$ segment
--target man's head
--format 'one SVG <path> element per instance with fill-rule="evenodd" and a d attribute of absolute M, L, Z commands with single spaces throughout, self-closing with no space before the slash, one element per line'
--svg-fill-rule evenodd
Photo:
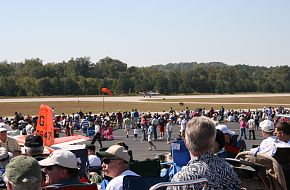
<path fill-rule="evenodd" d="M 220 124 L 216 126 L 216 129 L 220 130 L 224 135 L 225 143 L 228 143 L 229 144 L 231 140 L 233 135 L 235 135 L 235 132 L 230 130 L 226 125 L 222 125 Z"/>
<path fill-rule="evenodd" d="M 41 189 L 41 180 L 42 182 L 41 168 L 37 161 L 34 158 L 26 156 L 21 155 L 12 159 L 8 165 L 6 167 L 5 173 L 3 176 L 8 190 L 17 189 L 28 190 L 32 189 L 39 190 Z"/>
<path fill-rule="evenodd" d="M 7 139 L 7 129 L 3 127 L 0 127 L 0 140 L 5 142 Z"/>
<path fill-rule="evenodd" d="M 28 135 L 27 137 L 26 135 L 25 144 L 24 142 L 25 148 L 25 154 L 29 156 L 33 156 L 42 155 L 44 150 L 43 144 L 43 140 L 41 136 L 39 135 Z"/>
<path fill-rule="evenodd" d="M 56 150 L 45 159 L 40 161 L 38 163 L 46 169 L 44 171 L 46 175 L 46 184 L 48 185 L 57 183 L 61 181 L 69 179 L 78 177 L 79 173 L 77 159 L 75 155 L 71 152 L 67 150 L 63 150 L 59 149 L 61 150 Z"/>
<path fill-rule="evenodd" d="M 97 156 L 101 158 L 102 158 L 102 168 L 104 172 L 105 175 L 113 178 L 117 176 L 123 172 L 124 171 L 128 169 L 129 165 L 128 165 L 130 158 L 130 157 L 127 150 L 122 146 L 118 145 L 113 145 L 110 147 L 105 152 L 101 152 L 97 153 Z"/>
<path fill-rule="evenodd" d="M 284 121 L 282 122 L 277 123 L 275 129 L 274 133 L 278 138 L 278 139 L 287 143 L 289 142 L 290 138 L 290 126 L 289 122 Z"/>
<path fill-rule="evenodd" d="M 272 121 L 268 120 L 263 120 L 265 121 L 262 121 L 259 125 L 261 129 L 262 133 L 262 136 L 265 138 L 272 136 L 273 136 L 274 128 L 274 123 Z"/>
<path fill-rule="evenodd" d="M 196 117 L 190 120 L 187 124 L 187 126 L 185 132 L 185 143 L 191 154 L 196 155 L 207 152 L 212 150 L 216 135 L 216 131 L 215 126 L 211 119 L 201 116 L 203 117 Z"/>
<path fill-rule="evenodd" d="M 86 146 L 86 148 L 88 151 L 88 155 L 95 155 L 96 151 L 96 149 L 95 145 L 90 144 Z"/>

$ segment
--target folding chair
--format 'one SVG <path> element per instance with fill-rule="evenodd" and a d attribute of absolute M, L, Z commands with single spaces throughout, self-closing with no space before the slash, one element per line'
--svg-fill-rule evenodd
<path fill-rule="evenodd" d="M 187 185 L 185 186 L 193 185 L 201 183 L 205 184 L 204 185 L 202 190 L 204 190 L 208 189 L 208 180 L 204 178 L 202 178 L 195 180 L 191 180 L 180 182 L 161 182 L 156 184 L 149 189 L 150 190 L 158 190 L 156 189 L 160 190 L 160 188 L 167 187 L 179 186 L 183 186 Z"/>

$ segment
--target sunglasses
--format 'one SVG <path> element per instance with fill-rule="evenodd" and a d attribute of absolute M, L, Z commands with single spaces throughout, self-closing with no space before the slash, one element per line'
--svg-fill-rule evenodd
<path fill-rule="evenodd" d="M 55 165 L 51 165 L 53 166 L 48 166 L 44 168 L 48 171 L 51 171 Z"/>
<path fill-rule="evenodd" d="M 118 158 L 105 158 L 107 159 L 103 159 L 102 161 L 104 164 L 108 164 L 111 163 L 112 160 L 121 160 Z"/>

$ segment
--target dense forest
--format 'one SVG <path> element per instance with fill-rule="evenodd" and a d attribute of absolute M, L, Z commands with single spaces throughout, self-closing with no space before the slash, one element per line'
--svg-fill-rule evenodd
<path fill-rule="evenodd" d="M 63 95 L 97 95 L 102 94 L 101 89 L 103 87 L 109 88 L 114 95 L 135 95 L 140 92 L 149 91 L 158 91 L 162 94 L 180 94 L 203 93 L 228 93 L 251 92 L 290 92 L 290 66 L 264 67 L 241 65 L 230 66 L 220 62 L 202 63 L 190 62 L 192 63 L 170 63 L 166 65 L 156 65 L 145 67 L 127 67 L 127 63 L 108 57 L 102 59 L 95 63 L 91 62 L 89 57 L 82 57 L 80 58 L 72 58 L 68 62 L 52 63 L 43 64 L 42 60 L 38 59 L 27 59 L 23 62 L 14 63 L 5 61 L 0 62 L 0 96 L 40 96 Z"/>

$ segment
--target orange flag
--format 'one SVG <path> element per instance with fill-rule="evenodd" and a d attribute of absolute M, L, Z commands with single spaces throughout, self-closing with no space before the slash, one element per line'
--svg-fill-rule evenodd
<path fill-rule="evenodd" d="M 102 92 L 104 92 L 110 95 L 111 97 L 112 95 L 112 94 L 108 88 L 102 88 Z"/>
<path fill-rule="evenodd" d="M 43 140 L 43 145 L 46 146 L 50 146 L 54 144 L 54 128 L 53 121 L 52 110 L 49 106 L 41 104 L 38 117 L 37 125 L 36 130 L 36 134 L 42 136 Z"/>

